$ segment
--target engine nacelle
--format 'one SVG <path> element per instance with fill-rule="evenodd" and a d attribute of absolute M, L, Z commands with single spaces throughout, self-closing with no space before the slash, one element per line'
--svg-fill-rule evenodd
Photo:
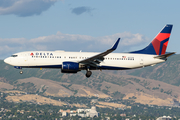
<path fill-rule="evenodd" d="M 79 70 L 79 63 L 73 62 L 64 62 L 63 61 L 62 66 L 61 72 L 64 73 L 77 73 Z"/>

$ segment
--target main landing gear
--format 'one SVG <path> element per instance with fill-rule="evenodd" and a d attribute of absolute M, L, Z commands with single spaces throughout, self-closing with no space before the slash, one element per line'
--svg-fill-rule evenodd
<path fill-rule="evenodd" d="M 23 71 L 22 70 L 18 73 L 23 74 Z"/>
<path fill-rule="evenodd" d="M 90 70 L 89 72 L 89 68 L 86 73 L 86 77 L 89 78 L 92 74 L 92 73 Z"/>
<path fill-rule="evenodd" d="M 19 69 L 20 69 L 20 72 L 18 73 L 23 74 L 22 67 L 20 66 L 14 66 L 14 68 Z"/>

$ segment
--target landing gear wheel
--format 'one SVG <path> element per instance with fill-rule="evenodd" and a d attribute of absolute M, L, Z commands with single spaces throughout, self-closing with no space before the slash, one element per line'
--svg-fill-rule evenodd
<path fill-rule="evenodd" d="M 86 76 L 88 78 L 91 76 L 92 72 L 91 71 L 87 71 Z"/>
<path fill-rule="evenodd" d="M 21 74 L 23 74 L 23 71 L 18 72 Z"/>

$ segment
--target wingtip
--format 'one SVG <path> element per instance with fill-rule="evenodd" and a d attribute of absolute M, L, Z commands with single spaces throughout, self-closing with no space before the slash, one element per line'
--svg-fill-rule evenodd
<path fill-rule="evenodd" d="M 115 43 L 111 49 L 111 50 L 115 50 L 117 47 L 119 43 L 120 39 L 119 37 L 118 39 Z"/>

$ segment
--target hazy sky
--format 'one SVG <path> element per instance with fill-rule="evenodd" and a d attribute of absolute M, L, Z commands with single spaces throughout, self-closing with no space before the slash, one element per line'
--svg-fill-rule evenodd
<path fill-rule="evenodd" d="M 121 40 L 116 52 L 125 52 L 132 51 L 144 48 L 157 34 L 166 24 L 174 24 L 167 51 L 180 53 L 180 42 L 179 38 L 180 32 L 180 1 L 176 0 L 172 1 L 166 0 L 153 0 L 149 1 L 139 0 L 112 0 L 114 1 L 106 0 L 0 0 L 0 59 L 7 57 L 16 52 L 36 50 L 47 50 L 84 51 L 102 52 L 110 48 L 115 41 L 121 36 Z"/>

